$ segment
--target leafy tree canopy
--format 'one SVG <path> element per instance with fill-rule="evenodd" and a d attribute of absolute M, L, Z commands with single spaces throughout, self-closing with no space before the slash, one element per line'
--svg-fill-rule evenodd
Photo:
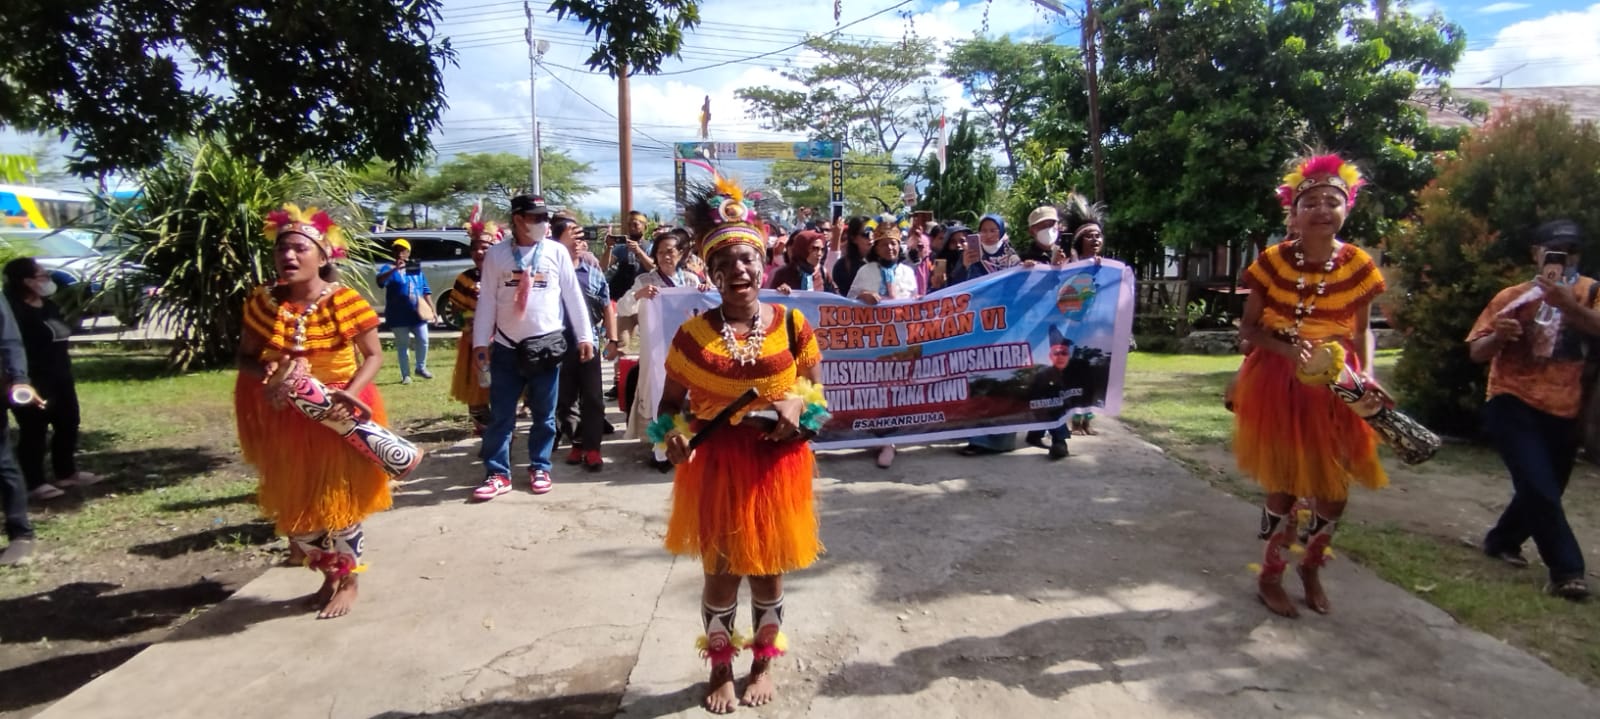
<path fill-rule="evenodd" d="M 958 116 L 946 147 L 946 168 L 941 174 L 937 157 L 931 156 L 924 160 L 922 171 L 923 176 L 930 178 L 916 209 L 931 211 L 936 218 L 943 220 L 959 220 L 975 227 L 981 215 L 992 210 L 991 204 L 998 186 L 998 174 L 986 150 L 988 137 L 977 128 L 978 122 L 969 121 L 966 111 Z"/>
<path fill-rule="evenodd" d="M 903 174 L 896 169 L 889 154 L 847 151 L 843 160 L 844 182 L 845 216 L 878 214 L 885 211 L 883 202 L 893 209 L 899 209 Z M 774 162 L 769 171 L 768 183 L 779 190 L 789 205 L 817 207 L 820 215 L 828 215 L 831 171 L 829 162 L 787 160 Z"/>
<path fill-rule="evenodd" d="M 859 42 L 821 37 L 808 39 L 806 47 L 822 56 L 822 62 L 810 68 L 784 70 L 781 75 L 805 88 L 794 90 L 764 86 L 741 88 L 735 95 L 747 104 L 747 113 L 759 120 L 765 129 L 806 133 L 813 140 L 844 140 L 861 151 L 896 154 L 908 137 L 921 141 L 918 157 L 934 137 L 930 129 L 939 116 L 937 100 L 932 96 L 930 67 L 936 58 L 933 47 L 912 35 L 899 43 Z"/>
<path fill-rule="evenodd" d="M 455 60 L 448 41 L 435 38 L 440 0 L 285 0 L 269 3 L 227 3 L 198 0 L 83 0 L 65 3 L 42 0 L 6 0 L 0 12 L 0 124 L 30 131 L 57 132 L 76 143 L 69 169 L 84 176 L 150 167 L 162 161 L 172 139 L 204 135 L 224 138 L 230 148 L 274 171 L 303 158 L 321 162 L 362 163 L 377 157 L 403 169 L 420 165 L 430 153 L 429 134 L 438 127 L 445 104 L 441 65 Z"/>
<path fill-rule="evenodd" d="M 1004 35 L 997 40 L 979 36 L 952 44 L 945 62 L 944 77 L 959 81 L 967 95 L 987 119 L 994 135 L 987 141 L 998 142 L 1006 159 L 1008 176 L 1015 178 L 1018 170 L 1017 152 L 1036 121 L 1054 105 L 1065 102 L 1083 103 L 1083 67 L 1077 49 L 1042 41 L 1017 43 Z"/>
<path fill-rule="evenodd" d="M 373 205 L 390 204 L 392 221 L 408 217 L 414 227 L 420 220 L 459 225 L 468 215 L 472 206 L 482 200 L 488 216 L 504 218 L 509 215 L 509 198 L 528 186 L 531 170 L 529 158 L 511 153 L 459 154 L 426 172 L 397 174 L 382 164 L 370 166 L 357 175 L 362 195 Z M 584 178 L 593 169 L 589 163 L 577 161 L 559 149 L 545 148 L 542 152 L 541 177 L 544 195 L 552 205 L 568 205 L 594 190 Z"/>
<path fill-rule="evenodd" d="M 595 37 L 596 43 L 586 63 L 593 70 L 606 72 L 614 79 L 624 67 L 629 75 L 658 73 L 665 57 L 679 57 L 682 48 L 684 32 L 699 24 L 699 13 L 697 0 L 551 0 L 549 11 L 562 19 L 573 18 L 586 24 L 586 33 Z"/>

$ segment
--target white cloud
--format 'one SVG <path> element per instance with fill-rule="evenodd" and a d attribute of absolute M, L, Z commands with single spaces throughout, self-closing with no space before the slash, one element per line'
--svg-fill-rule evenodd
<path fill-rule="evenodd" d="M 1600 42 L 1600 3 L 1581 10 L 1556 12 L 1543 17 L 1514 23 L 1500 29 L 1488 48 L 1466 52 L 1455 70 L 1453 81 L 1456 85 L 1464 87 L 1486 82 L 1504 74 L 1504 86 L 1521 87 L 1600 84 L 1600 56 L 1593 51 Z"/>
<path fill-rule="evenodd" d="M 531 147 L 527 54 L 520 34 L 524 23 L 519 7 L 494 11 L 473 0 L 446 0 L 443 29 L 459 49 L 458 67 L 444 70 L 450 105 L 437 141 L 442 153 L 497 151 L 527 153 Z M 656 144 L 695 140 L 702 99 L 711 97 L 713 139 L 724 141 L 801 139 L 796 135 L 765 130 L 747 114 L 734 92 L 743 87 L 791 84 L 780 75 L 781 68 L 816 64 L 814 54 L 785 50 L 764 61 L 741 62 L 679 75 L 631 77 L 632 122 L 634 126 L 634 204 L 641 209 L 671 211 L 672 158 Z M 555 22 L 553 15 L 535 17 L 535 35 L 551 41 L 539 79 L 539 113 L 545 146 L 559 147 L 595 167 L 587 182 L 601 189 L 579 203 L 600 213 L 617 207 L 616 85 L 609 77 L 585 72 L 583 62 L 590 50 L 579 25 Z M 742 0 L 704 0 L 701 5 L 702 26 L 688 34 L 683 60 L 668 60 L 661 70 L 672 73 L 775 50 L 800 40 L 803 34 L 821 34 L 835 30 L 832 0 L 793 0 L 753 3 Z M 911 27 L 924 42 L 938 43 L 971 36 L 987 23 L 989 35 L 1010 34 L 1013 38 L 1076 37 L 1066 20 L 1040 9 L 1029 0 L 919 0 L 908 18 L 891 11 L 842 30 L 851 39 L 900 39 Z M 951 112 L 966 106 L 957 83 L 940 78 L 935 87 Z M 883 0 L 874 3 L 846 2 L 843 24 L 892 4 Z M 743 162 L 731 171 L 758 181 L 765 165 Z M 561 85 L 551 74 L 582 93 L 582 97 Z"/>
<path fill-rule="evenodd" d="M 1476 12 L 1479 14 L 1494 14 L 1517 11 L 1530 7 L 1529 3 L 1513 2 L 1497 2 L 1492 4 L 1478 8 Z"/>

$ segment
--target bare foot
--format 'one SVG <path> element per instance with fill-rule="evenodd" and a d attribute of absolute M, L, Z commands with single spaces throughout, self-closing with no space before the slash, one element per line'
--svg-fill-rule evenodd
<path fill-rule="evenodd" d="M 754 707 L 762 706 L 772 701 L 776 696 L 776 687 L 770 671 L 770 660 L 753 660 L 751 667 L 748 682 L 744 695 L 740 702 L 744 705 Z"/>
<path fill-rule="evenodd" d="M 734 676 L 731 664 L 713 665 L 704 702 L 706 709 L 714 714 L 727 714 L 734 711 L 738 702 L 734 682 Z"/>
<path fill-rule="evenodd" d="M 1300 566 L 1297 570 L 1302 580 L 1305 591 L 1305 600 L 1308 607 L 1317 613 L 1327 615 L 1331 610 L 1330 603 L 1320 582 L 1319 569 Z"/>
<path fill-rule="evenodd" d="M 306 599 L 306 604 L 309 609 L 316 611 L 321 611 L 328 603 L 332 597 L 336 589 L 337 583 L 334 578 L 324 575 L 324 582 L 318 591 Z"/>
<path fill-rule="evenodd" d="M 306 558 L 306 554 L 299 545 L 291 541 L 289 544 L 289 552 L 284 565 L 297 567 L 304 566 Z"/>
<path fill-rule="evenodd" d="M 358 593 L 357 578 L 354 574 L 346 576 L 338 583 L 337 587 L 323 609 L 318 614 L 317 619 L 329 619 L 341 617 L 347 615 L 357 598 Z"/>
<path fill-rule="evenodd" d="M 1279 580 L 1258 579 L 1258 597 L 1267 608 L 1274 613 L 1289 618 L 1298 618 L 1298 612 L 1290 598 L 1282 587 Z"/>

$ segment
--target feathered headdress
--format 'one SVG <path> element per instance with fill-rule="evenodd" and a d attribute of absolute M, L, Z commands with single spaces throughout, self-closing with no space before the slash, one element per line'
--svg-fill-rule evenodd
<path fill-rule="evenodd" d="M 711 256 L 719 250 L 739 244 L 749 245 L 764 256 L 766 251 L 765 233 L 756 223 L 756 215 L 745 203 L 746 192 L 735 182 L 713 172 L 712 183 L 694 182 L 688 188 L 689 201 L 685 209 L 685 223 L 693 234 L 699 257 L 709 264 Z"/>
<path fill-rule="evenodd" d="M 495 223 L 491 221 L 473 221 L 468 223 L 467 231 L 469 238 L 476 239 L 481 236 L 486 238 L 492 244 L 497 242 L 503 238 L 503 230 Z"/>
<path fill-rule="evenodd" d="M 309 206 L 304 210 L 292 203 L 286 203 L 278 210 L 274 210 L 266 216 L 263 232 L 268 240 L 275 243 L 279 236 L 286 234 L 299 234 L 315 242 L 330 259 L 343 259 L 346 255 L 345 249 L 346 245 L 342 231 L 328 213 Z"/>
<path fill-rule="evenodd" d="M 1291 208 L 1301 195 L 1315 187 L 1324 186 L 1334 187 L 1345 195 L 1347 208 L 1354 205 L 1359 188 L 1365 184 L 1359 169 L 1334 153 L 1310 158 L 1298 163 L 1294 169 L 1283 178 L 1283 184 L 1276 190 L 1283 207 Z"/>
<path fill-rule="evenodd" d="M 1106 209 L 1103 203 L 1092 203 L 1084 196 L 1075 192 L 1069 194 L 1061 213 L 1065 233 L 1076 239 L 1082 231 L 1092 226 L 1105 231 L 1105 215 Z"/>
<path fill-rule="evenodd" d="M 886 238 L 901 239 L 910 228 L 910 222 L 908 218 L 902 218 L 886 213 L 868 220 L 863 226 L 870 231 L 873 242 Z"/>

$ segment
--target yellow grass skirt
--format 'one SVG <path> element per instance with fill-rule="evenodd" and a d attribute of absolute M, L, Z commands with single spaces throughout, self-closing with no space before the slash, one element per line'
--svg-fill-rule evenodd
<path fill-rule="evenodd" d="M 697 448 L 690 461 L 676 468 L 671 515 L 664 546 L 674 554 L 700 556 L 707 574 L 723 573 L 744 576 L 764 576 L 782 574 L 811 565 L 824 549 L 820 541 L 813 496 L 815 461 L 808 442 L 772 443 L 759 430 L 740 426 L 723 427 Z"/>
<path fill-rule="evenodd" d="M 477 406 L 487 406 L 489 402 L 488 389 L 480 386 L 478 380 L 478 372 L 473 354 L 471 328 L 463 331 L 457 344 L 456 361 L 451 384 L 451 396 L 470 407 Z"/>
<path fill-rule="evenodd" d="M 1281 355 L 1258 349 L 1248 354 L 1238 375 L 1233 398 L 1235 415 L 1234 452 L 1239 469 L 1254 478 L 1266 491 L 1334 501 L 1346 500 L 1352 481 L 1374 490 L 1389 484 L 1377 454 L 1379 439 L 1373 430 L 1328 388 L 1304 384 L 1296 378 L 1293 364 Z M 1358 371 L 1356 353 L 1347 351 L 1347 361 L 1353 371 Z"/>
<path fill-rule="evenodd" d="M 259 379 L 240 374 L 236 382 L 235 399 L 238 436 L 244 460 L 259 471 L 258 503 L 264 515 L 275 523 L 277 533 L 284 535 L 300 535 L 348 527 L 391 506 L 388 475 L 343 440 L 339 435 L 290 407 L 274 408 L 267 400 Z M 386 412 L 376 388 L 369 384 L 358 396 L 374 410 L 374 419 L 381 424 L 387 424 Z"/>

